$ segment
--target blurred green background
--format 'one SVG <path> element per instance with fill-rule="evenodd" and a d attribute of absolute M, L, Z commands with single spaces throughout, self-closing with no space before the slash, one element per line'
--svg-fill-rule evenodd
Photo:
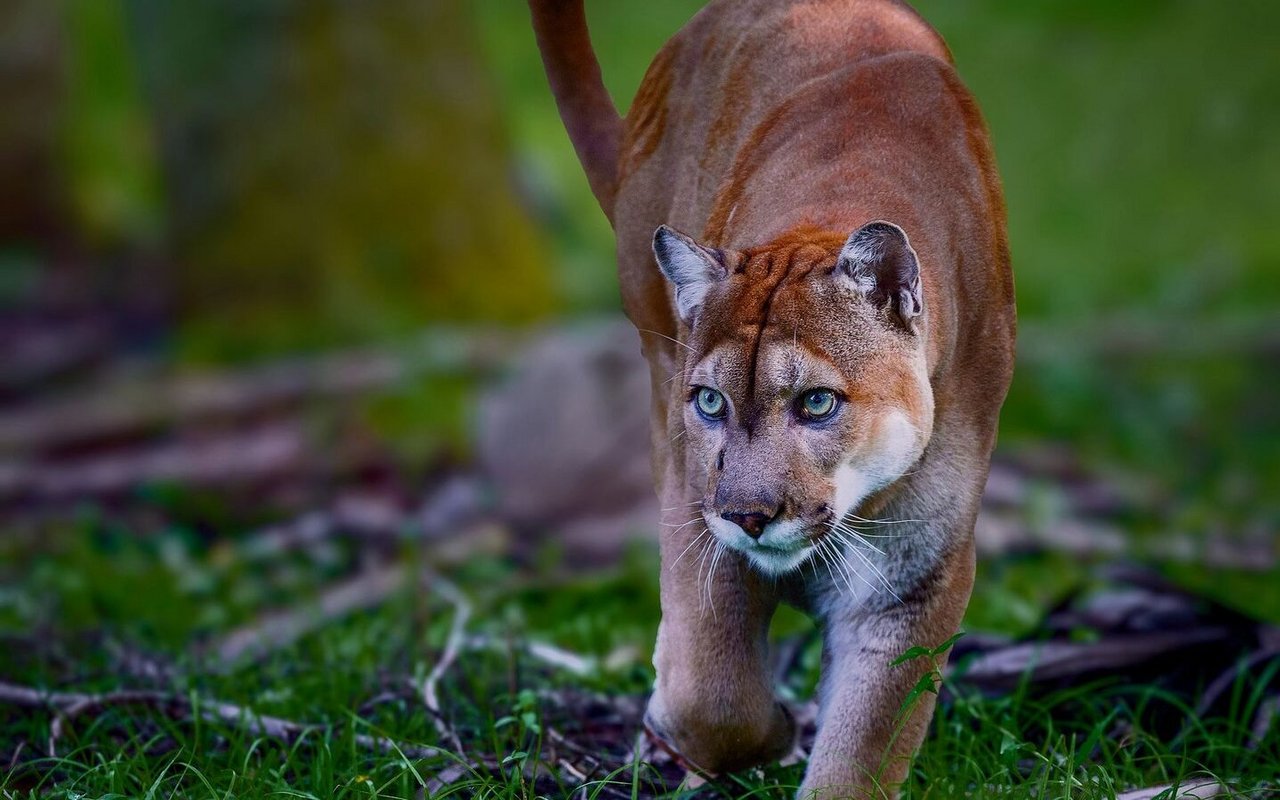
<path fill-rule="evenodd" d="M 224 362 L 399 335 L 441 320 L 518 323 L 617 311 L 610 231 L 592 201 L 550 100 L 522 4 L 513 0 L 360 6 L 283 0 L 176 5 L 156 0 L 6 3 L 3 50 L 16 77 L 0 88 L 3 211 L 1 300 L 18 306 L 44 277 L 48 252 L 80 282 L 79 296 L 129 304 L 128 291 L 163 306 L 172 335 L 165 344 L 181 361 Z M 918 8 L 947 38 L 990 123 L 1006 188 L 1023 334 L 1022 360 L 1005 415 L 1004 440 L 1047 439 L 1165 473 L 1176 488 L 1207 500 L 1214 519 L 1245 517 L 1254 501 L 1280 496 L 1276 364 L 1280 286 L 1280 62 L 1275 40 L 1280 8 L 1266 0 L 1233 4 L 1229 13 L 1211 0 L 1023 3 L 1001 0 L 925 1 Z M 658 3 L 588 3 L 607 84 L 624 110 L 653 52 L 701 4 L 664 0 Z"/>

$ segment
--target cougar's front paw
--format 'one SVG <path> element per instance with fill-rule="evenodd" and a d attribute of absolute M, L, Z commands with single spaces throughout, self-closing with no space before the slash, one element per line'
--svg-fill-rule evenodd
<path fill-rule="evenodd" d="M 735 771 L 781 759 L 792 751 L 796 734 L 795 718 L 783 704 L 775 702 L 755 713 L 749 708 L 710 708 L 703 705 L 682 705 L 674 708 L 655 693 L 645 714 L 644 725 L 649 736 L 685 768 L 691 771 L 712 775 Z"/>

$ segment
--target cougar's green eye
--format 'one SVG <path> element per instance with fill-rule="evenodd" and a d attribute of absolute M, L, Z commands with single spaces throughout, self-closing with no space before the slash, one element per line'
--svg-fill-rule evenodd
<path fill-rule="evenodd" d="M 799 400 L 798 409 L 801 417 L 810 421 L 816 421 L 824 419 L 832 415 L 837 407 L 838 401 L 834 391 L 827 389 L 813 389 L 803 394 Z"/>
<path fill-rule="evenodd" d="M 698 387 L 695 392 L 695 402 L 697 409 L 701 415 L 709 419 L 720 419 L 725 415 L 726 403 L 724 396 L 717 390 L 707 387 Z"/>

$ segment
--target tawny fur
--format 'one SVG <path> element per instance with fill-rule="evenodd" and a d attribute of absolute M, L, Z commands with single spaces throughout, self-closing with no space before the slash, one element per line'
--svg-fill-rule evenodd
<path fill-rule="evenodd" d="M 793 603 L 815 615 L 825 635 L 819 726 L 801 797 L 894 797 L 933 712 L 930 694 L 904 718 L 903 700 L 929 665 L 917 660 L 892 668 L 889 662 L 913 645 L 937 646 L 956 631 L 969 598 L 974 570 L 973 528 L 1013 364 L 1015 320 L 1003 201 L 985 126 L 940 37 L 905 4 L 891 0 L 715 0 L 657 54 L 624 121 L 609 117 L 578 0 L 530 0 L 549 76 L 592 185 L 617 232 L 619 273 L 625 310 L 638 329 L 651 370 L 653 466 L 664 515 L 657 679 L 646 722 L 696 769 L 716 774 L 779 758 L 792 750 L 793 722 L 774 694 L 767 665 L 766 629 L 779 602 Z M 772 502 L 817 542 L 820 516 L 837 492 L 835 471 L 906 435 L 911 464 L 894 464 L 892 480 L 858 500 L 853 514 L 896 522 L 874 557 L 876 577 L 863 586 L 810 563 L 781 577 L 764 575 L 736 550 L 698 557 L 704 526 L 731 537 L 716 514 L 730 503 Z M 839 275 L 844 239 L 872 220 L 888 220 L 904 231 L 918 260 L 922 312 L 899 319 Z M 673 287 L 655 263 L 652 237 L 661 224 L 687 232 L 726 268 L 686 319 L 676 309 Z M 839 424 L 825 431 L 794 424 L 792 388 L 835 383 L 846 399 Z M 720 423 L 691 416 L 690 390 L 714 381 L 733 411 Z"/>

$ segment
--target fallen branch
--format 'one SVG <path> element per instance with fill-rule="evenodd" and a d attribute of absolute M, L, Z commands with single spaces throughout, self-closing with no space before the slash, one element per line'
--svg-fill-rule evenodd
<path fill-rule="evenodd" d="M 263 481 L 274 476 L 295 472 L 308 462 L 308 447 L 302 424 L 284 423 L 257 427 L 202 441 L 180 441 L 149 444 L 125 451 L 49 463 L 0 462 L 0 502 L 23 500 L 47 502 L 122 494 L 141 484 L 172 481 L 187 486 L 229 485 Z"/>
<path fill-rule="evenodd" d="M 25 408 L 0 414 L 0 451 L 57 447 L 76 442 L 138 433 L 160 425 L 193 420 L 246 415 L 266 408 L 279 408 L 316 396 L 343 396 L 386 388 L 425 374 L 471 372 L 496 368 L 509 361 L 530 338 L 528 332 L 488 327 L 434 327 L 398 346 L 344 350 L 311 358 L 297 358 L 243 370 L 171 377 L 157 372 L 142 380 L 133 374 L 85 387 L 63 401 L 44 399 Z M 1195 338 L 1179 335 L 1183 329 L 1141 320 L 1095 320 L 1076 331 L 1057 325 L 1020 324 L 1018 348 L 1019 361 L 1057 363 L 1069 358 L 1138 357 L 1157 354 L 1196 358 L 1228 353 L 1267 357 L 1280 352 L 1280 328 L 1271 314 L 1243 319 L 1199 321 Z M 0 384 L 24 381 L 63 368 L 67 353 L 98 350 L 100 323 L 92 323 L 63 333 L 34 349 L 41 351 L 13 362 L 12 375 L 0 375 Z M 18 341 L 35 339 L 27 333 Z"/>
<path fill-rule="evenodd" d="M 290 744 L 309 731 L 324 730 L 329 726 L 303 723 L 256 713 L 245 707 L 215 700 L 193 699 L 183 695 L 153 690 L 121 690 L 99 694 L 68 692 L 50 692 L 24 686 L 0 682 L 0 703 L 27 708 L 46 708 L 56 715 L 50 726 L 48 749 L 50 757 L 56 756 L 56 745 L 64 730 L 76 717 L 120 706 L 139 705 L 148 706 L 176 719 L 197 715 L 206 722 L 220 722 L 254 735 L 273 739 Z M 444 754 L 437 748 L 405 744 L 388 738 L 355 733 L 352 740 L 360 747 L 382 753 L 398 753 L 407 758 L 423 759 L 436 757 Z"/>
<path fill-rule="evenodd" d="M 1195 709 L 1195 717 L 1204 717 L 1224 694 L 1244 676 L 1272 660 L 1280 659 L 1280 646 L 1263 649 L 1251 654 L 1246 658 L 1224 671 L 1208 685 Z"/>
<path fill-rule="evenodd" d="M 1003 692 L 1011 690 L 1029 676 L 1037 682 L 1078 679 L 1083 675 L 1104 673 L 1109 671 L 1123 674 L 1126 669 L 1177 653 L 1200 644 L 1231 641 L 1231 631 L 1214 628 L 1202 628 L 1193 630 L 1140 633 L 1094 642 L 1050 641 L 1013 644 L 975 657 L 960 670 L 960 680 L 988 691 Z"/>
<path fill-rule="evenodd" d="M 311 511 L 291 520 L 262 529 L 245 537 L 245 543 L 240 549 L 240 557 L 252 561 L 265 560 L 295 550 L 344 536 L 393 541 L 408 538 L 421 541 L 433 540 L 462 532 L 485 514 L 484 489 L 479 480 L 470 474 L 457 474 L 449 477 L 431 491 L 417 508 L 405 510 L 391 498 L 369 493 L 349 493 L 339 497 L 330 509 Z"/>
<path fill-rule="evenodd" d="M 197 652 L 209 661 L 214 671 L 223 671 L 246 659 L 259 660 L 294 643 L 329 624 L 359 611 L 377 608 L 392 595 L 409 584 L 412 570 L 404 565 L 392 564 L 369 569 L 359 575 L 327 587 L 314 599 L 300 606 L 270 612 L 198 648 Z M 595 661 L 546 644 L 534 642 L 525 647 L 532 657 L 579 675 L 592 673 L 596 667 Z M 480 636 L 464 641 L 466 649 L 484 649 L 495 645 Z M 438 580 L 430 570 L 423 570 L 422 580 L 429 583 Z M 476 528 L 462 527 L 458 538 L 464 538 Z M 448 559 L 433 559 L 434 564 Z"/>
<path fill-rule="evenodd" d="M 0 350 L 7 354 L 0 366 L 0 391 L 9 392 L 36 386 L 60 375 L 90 364 L 108 354 L 114 345 L 110 321 L 101 315 L 91 314 L 60 324 L 16 321 L 0 332 Z"/>
<path fill-rule="evenodd" d="M 25 740 L 19 740 L 8 762 L 6 773 L 12 773 L 19 762 L 21 755 L 27 744 Z"/>
<path fill-rule="evenodd" d="M 1230 790 L 1217 781 L 1211 780 L 1201 780 L 1178 786 L 1175 791 L 1174 785 L 1170 784 L 1154 787 L 1131 790 L 1117 795 L 1115 800 L 1153 800 L 1157 797 L 1167 800 L 1209 800 L 1230 795 Z"/>
<path fill-rule="evenodd" d="M 476 763 L 461 762 L 448 765 L 441 770 L 428 780 L 426 788 L 428 797 L 433 796 L 470 774 L 479 774 L 481 769 L 484 765 Z"/>
<path fill-rule="evenodd" d="M 0 451 L 58 448 L 72 443 L 139 434 L 162 425 L 214 418 L 233 417 L 296 404 L 309 397 L 346 396 L 396 385 L 420 375 L 436 373 L 461 373 L 496 367 L 517 352 L 514 343 L 525 338 L 517 332 L 492 329 L 467 330 L 438 328 L 426 331 L 403 346 L 384 349 L 354 349 L 311 358 L 289 360 L 242 371 L 138 379 L 135 374 L 83 389 L 62 401 L 43 400 L 19 410 L 0 413 Z"/>
<path fill-rule="evenodd" d="M 327 589 L 313 602 L 303 607 L 270 613 L 248 625 L 234 630 L 201 650 L 216 661 L 220 670 L 247 657 L 257 658 L 288 646 L 328 623 L 358 611 L 376 607 L 407 583 L 408 570 L 403 565 L 394 565 L 369 570 Z"/>

